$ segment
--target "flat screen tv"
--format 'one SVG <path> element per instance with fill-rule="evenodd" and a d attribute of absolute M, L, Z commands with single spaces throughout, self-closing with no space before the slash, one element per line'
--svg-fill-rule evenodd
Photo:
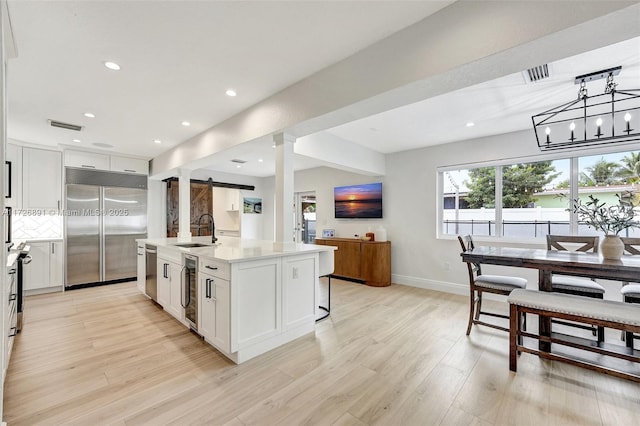
<path fill-rule="evenodd" d="M 335 218 L 339 219 L 354 218 L 382 218 L 382 183 L 365 184 L 337 187 L 334 188 L 334 196 Z"/>

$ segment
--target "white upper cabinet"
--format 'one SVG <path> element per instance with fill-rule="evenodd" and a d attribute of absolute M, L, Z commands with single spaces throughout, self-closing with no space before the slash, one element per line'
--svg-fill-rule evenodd
<path fill-rule="evenodd" d="M 21 184 L 22 180 L 22 147 L 12 144 L 6 144 L 5 183 L 5 205 L 15 208 L 19 208 L 23 205 L 21 201 L 22 195 L 22 188 Z"/>
<path fill-rule="evenodd" d="M 22 200 L 24 209 L 60 209 L 62 196 L 62 161 L 61 152 L 23 147 L 23 177 Z"/>
<path fill-rule="evenodd" d="M 240 191 L 236 189 L 213 187 L 213 214 L 217 231 L 240 231 L 240 216 L 239 212 L 240 204 Z"/>
<path fill-rule="evenodd" d="M 109 155 L 89 152 L 70 150 L 65 150 L 64 155 L 64 163 L 65 167 L 72 167 L 102 170 L 109 170 L 110 164 Z"/>
<path fill-rule="evenodd" d="M 148 175 L 149 163 L 147 160 L 144 160 L 133 158 L 117 156 L 111 156 L 110 171 L 123 172 L 132 173 Z"/>
<path fill-rule="evenodd" d="M 64 167 L 71 167 L 110 171 L 141 174 L 147 175 L 149 170 L 149 164 L 148 160 L 112 155 L 72 150 L 65 150 L 64 155 Z"/>

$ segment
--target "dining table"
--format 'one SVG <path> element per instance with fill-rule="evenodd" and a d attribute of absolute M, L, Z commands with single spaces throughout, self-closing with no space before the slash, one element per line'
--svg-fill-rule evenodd
<path fill-rule="evenodd" d="M 604 259 L 601 254 L 540 249 L 493 246 L 477 246 L 472 249 L 461 253 L 462 260 L 466 262 L 534 269 L 538 269 L 538 291 L 552 291 L 551 278 L 553 273 L 599 279 L 604 279 L 625 282 L 640 282 L 640 256 L 625 255 L 619 260 Z M 551 322 L 549 318 L 539 318 L 539 334 L 548 337 L 551 333 Z M 550 348 L 550 342 L 539 341 L 539 349 L 549 352 Z"/>

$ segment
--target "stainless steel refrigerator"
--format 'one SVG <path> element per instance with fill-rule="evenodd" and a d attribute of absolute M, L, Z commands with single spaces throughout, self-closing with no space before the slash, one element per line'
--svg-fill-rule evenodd
<path fill-rule="evenodd" d="M 67 168 L 65 172 L 66 178 L 66 198 L 64 215 L 65 221 L 66 263 L 65 286 L 69 287 L 93 284 L 125 281 L 136 277 L 137 244 L 135 240 L 147 237 L 147 176 L 81 169 Z"/>

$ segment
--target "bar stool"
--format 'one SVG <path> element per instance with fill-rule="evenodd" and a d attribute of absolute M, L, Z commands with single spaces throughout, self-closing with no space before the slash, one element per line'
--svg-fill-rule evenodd
<path fill-rule="evenodd" d="M 622 285 L 621 292 L 624 302 L 629 303 L 640 303 L 640 283 L 629 284 L 629 282 L 623 282 Z M 624 246 L 625 254 L 640 256 L 640 238 L 621 237 Z M 630 332 L 625 332 L 624 337 L 626 342 L 626 346 L 633 349 L 634 345 L 634 335 Z M 637 335 L 635 338 L 639 338 Z"/>
<path fill-rule="evenodd" d="M 558 274 L 553 274 L 551 284 L 553 292 L 603 299 L 605 291 L 603 287 L 592 279 L 562 275 Z M 555 250 L 560 251 L 590 252 L 593 253 L 598 253 L 598 236 L 573 236 L 547 235 L 547 249 L 551 251 Z M 597 326 L 597 328 L 556 320 L 552 322 L 568 326 L 591 330 L 596 336 L 599 343 L 604 341 L 604 327 Z"/>
<path fill-rule="evenodd" d="M 327 313 L 320 317 L 315 320 L 317 322 L 322 320 L 326 318 L 330 315 L 331 295 L 331 274 L 327 275 L 318 277 L 320 278 L 327 277 L 328 281 L 328 286 L 327 307 L 319 305 L 318 308 L 325 311 Z"/>
<path fill-rule="evenodd" d="M 480 314 L 495 317 L 509 319 L 509 316 L 490 312 L 482 311 L 482 296 L 484 292 L 508 296 L 515 288 L 526 288 L 527 280 L 519 277 L 496 275 L 488 275 L 482 274 L 480 264 L 467 262 L 470 290 L 470 308 L 468 325 L 466 335 L 469 335 L 473 324 L 486 326 L 508 332 L 509 328 L 485 322 L 480 319 Z M 471 250 L 475 247 L 471 236 L 468 235 L 464 237 L 458 236 L 458 240 L 463 251 Z M 526 331 L 526 318 L 523 313 L 522 324 Z"/>

